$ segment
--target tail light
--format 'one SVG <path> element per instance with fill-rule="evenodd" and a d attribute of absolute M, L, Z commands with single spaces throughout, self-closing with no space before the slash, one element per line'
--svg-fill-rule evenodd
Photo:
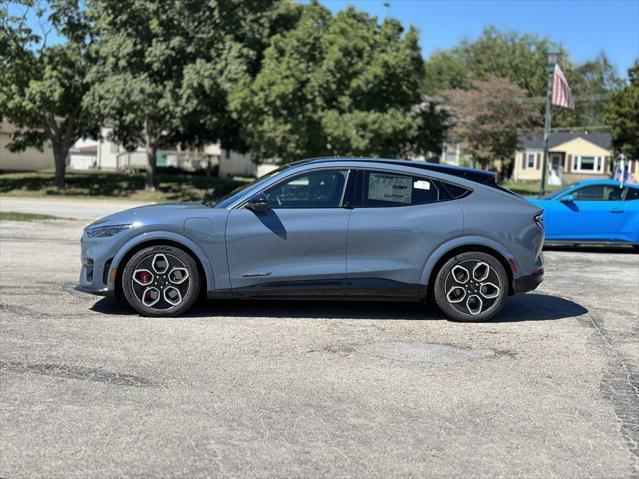
<path fill-rule="evenodd" d="M 544 228 L 544 217 L 543 213 L 540 213 L 534 216 L 534 218 L 535 222 L 539 228 L 543 230 Z"/>

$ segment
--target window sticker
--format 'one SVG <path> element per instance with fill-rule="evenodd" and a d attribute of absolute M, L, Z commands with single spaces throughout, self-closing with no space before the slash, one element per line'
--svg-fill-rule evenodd
<path fill-rule="evenodd" d="M 431 185 L 430 181 L 424 180 L 417 180 L 413 183 L 413 187 L 416 189 L 426 190 L 430 190 L 431 189 Z"/>
<path fill-rule="evenodd" d="M 372 200 L 387 201 L 407 204 L 411 204 L 413 182 L 411 177 L 398 176 L 380 173 L 370 173 L 368 183 L 368 198 Z"/>

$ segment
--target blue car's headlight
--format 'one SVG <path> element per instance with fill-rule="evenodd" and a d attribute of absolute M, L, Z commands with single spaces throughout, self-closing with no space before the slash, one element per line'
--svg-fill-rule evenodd
<path fill-rule="evenodd" d="M 85 230 L 88 237 L 91 238 L 102 238 L 111 237 L 123 231 L 131 228 L 135 226 L 134 224 L 123 224 L 125 225 L 120 225 L 102 226 L 89 228 Z"/>

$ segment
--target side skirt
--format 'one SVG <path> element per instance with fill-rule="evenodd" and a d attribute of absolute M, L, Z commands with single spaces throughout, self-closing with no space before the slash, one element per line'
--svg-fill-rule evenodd
<path fill-rule="evenodd" d="M 391 280 L 376 278 L 358 278 L 346 280 L 313 280 L 278 282 L 266 282 L 243 288 L 213 291 L 207 292 L 207 298 L 212 299 L 236 298 L 255 299 L 285 299 L 340 300 L 423 301 L 427 295 L 427 286 L 419 284 L 410 284 Z"/>

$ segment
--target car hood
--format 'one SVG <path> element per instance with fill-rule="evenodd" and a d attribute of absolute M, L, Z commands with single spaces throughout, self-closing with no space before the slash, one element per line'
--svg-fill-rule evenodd
<path fill-rule="evenodd" d="M 151 223 L 164 222 L 169 218 L 178 215 L 190 216 L 192 214 L 197 215 L 197 210 L 210 210 L 210 207 L 206 206 L 201 203 L 194 202 L 192 203 L 170 203 L 147 205 L 124 210 L 101 218 L 85 227 L 88 228 L 102 226 L 129 224 L 137 223 L 142 225 Z"/>

